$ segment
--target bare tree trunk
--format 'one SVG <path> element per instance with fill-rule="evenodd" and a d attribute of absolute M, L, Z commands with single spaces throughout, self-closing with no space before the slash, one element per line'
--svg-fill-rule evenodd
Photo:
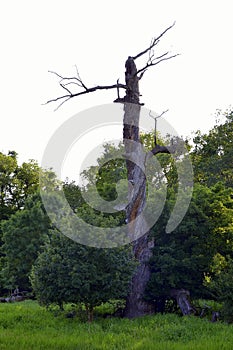
<path fill-rule="evenodd" d="M 143 216 L 142 213 L 146 203 L 146 188 L 145 165 L 145 154 L 141 151 L 139 136 L 139 123 L 141 106 L 139 102 L 139 91 L 136 65 L 132 57 L 129 57 L 125 64 L 126 69 L 125 78 L 127 87 L 126 94 L 124 98 L 124 127 L 123 134 L 125 150 L 127 157 L 126 166 L 127 164 L 127 173 L 129 184 L 129 204 L 126 209 L 126 219 L 130 226 L 129 233 L 133 242 L 133 253 L 138 262 L 138 265 L 132 279 L 129 293 L 127 299 L 124 315 L 131 318 L 151 313 L 155 310 L 151 304 L 143 300 L 144 291 L 147 283 L 150 277 L 150 273 L 148 265 L 148 261 L 151 255 L 151 249 L 153 246 L 153 241 L 148 240 L 149 229 Z M 135 220 L 140 213 L 142 216 L 140 220 Z M 142 231 L 147 233 L 142 235 Z"/>
<path fill-rule="evenodd" d="M 88 323 L 92 323 L 93 322 L 93 318 L 94 310 L 92 306 L 86 305 L 87 318 L 88 322 Z"/>
<path fill-rule="evenodd" d="M 190 301 L 190 295 L 189 291 L 182 289 L 172 289 L 170 292 L 170 296 L 176 300 L 177 304 L 180 308 L 183 315 L 197 314 L 195 309 L 192 305 Z"/>
<path fill-rule="evenodd" d="M 148 235 L 146 234 L 134 242 L 133 248 L 135 256 L 138 261 L 138 265 L 132 279 L 129 293 L 126 302 L 126 307 L 124 311 L 124 316 L 131 318 L 145 315 L 154 313 L 155 309 L 154 305 L 147 302 L 143 299 L 145 288 L 149 280 L 150 276 L 150 271 L 148 265 L 148 261 L 151 256 L 151 247 L 153 246 L 153 242 L 148 242 Z"/>

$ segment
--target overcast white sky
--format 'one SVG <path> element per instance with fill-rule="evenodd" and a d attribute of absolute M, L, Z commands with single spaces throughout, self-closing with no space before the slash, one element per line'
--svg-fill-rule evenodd
<path fill-rule="evenodd" d="M 161 41 L 157 52 L 169 50 L 173 53 L 181 53 L 178 57 L 154 67 L 144 75 L 140 88 L 142 96 L 141 100 L 148 109 L 158 112 L 169 109 L 166 118 L 181 135 L 186 136 L 198 129 L 206 131 L 214 125 L 216 109 L 226 110 L 232 103 L 233 60 L 232 37 L 233 32 L 232 9 L 232 0 L 214 1 L 206 0 L 184 1 L 179 0 L 141 1 L 122 0 L 114 1 L 101 0 L 95 1 L 41 1 L 1 1 L 0 25 L 1 41 L 0 87 L 1 99 L 0 107 L 1 115 L 0 151 L 15 150 L 19 155 L 19 160 L 35 159 L 40 162 L 48 141 L 56 129 L 65 121 L 78 112 L 99 104 L 111 103 L 116 97 L 116 91 L 104 91 L 86 95 L 65 104 L 55 113 L 56 104 L 43 106 L 42 103 L 49 99 L 60 95 L 57 78 L 47 72 L 53 70 L 67 76 L 75 74 L 74 65 L 78 66 L 80 74 L 87 85 L 104 84 L 114 84 L 118 78 L 124 83 L 124 63 L 129 55 L 134 55 L 148 46 L 152 37 L 158 35 L 176 20 L 176 25 Z"/>

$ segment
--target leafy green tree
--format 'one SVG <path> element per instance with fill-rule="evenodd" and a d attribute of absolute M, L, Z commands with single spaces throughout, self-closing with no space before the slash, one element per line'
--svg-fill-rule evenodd
<path fill-rule="evenodd" d="M 44 211 L 40 198 L 39 193 L 36 193 L 26 200 L 24 209 L 19 210 L 8 219 L 9 220 L 2 221 L 3 241 L 3 245 L 1 251 L 3 255 L 2 264 L 1 278 L 5 288 L 10 289 L 17 287 L 24 290 L 30 288 L 29 275 L 33 264 L 42 248 L 42 244 L 47 236 L 50 225 L 48 218 Z"/>
<path fill-rule="evenodd" d="M 80 187 L 73 182 L 69 182 L 68 180 L 63 183 L 63 190 L 66 198 L 69 204 L 73 211 L 75 211 L 85 203 L 85 202 L 82 196 Z"/>
<path fill-rule="evenodd" d="M 91 167 L 86 170 L 84 170 L 82 175 L 85 183 L 85 185 L 79 190 L 82 197 L 82 202 L 76 209 L 76 213 L 88 223 L 94 225 L 101 227 L 114 227 L 125 223 L 125 212 L 121 211 L 117 212 L 111 202 L 117 199 L 119 203 L 125 202 L 128 189 L 126 181 L 121 183 L 121 180 L 126 180 L 126 162 L 122 157 L 123 149 L 122 144 L 115 146 L 111 144 L 105 144 L 102 156 L 97 161 L 97 165 Z M 105 208 L 110 208 L 114 209 L 109 211 Z"/>
<path fill-rule="evenodd" d="M 59 304 L 61 308 L 65 302 L 84 303 L 88 314 L 88 320 L 92 321 L 94 307 L 111 299 L 117 299 L 125 297 L 128 291 L 129 282 L 134 264 L 130 251 L 128 247 L 124 247 L 112 249 L 99 249 L 81 245 L 73 241 L 61 234 L 57 231 L 53 230 L 50 239 L 44 250 L 39 256 L 33 268 L 31 279 L 33 288 L 40 303 L 47 306 L 53 303 Z"/>
<path fill-rule="evenodd" d="M 107 201 L 111 201 L 117 198 L 116 184 L 121 180 L 127 178 L 126 161 L 122 158 L 122 154 L 124 150 L 121 143 L 116 146 L 110 143 L 106 143 L 104 146 L 103 152 L 101 156 L 97 161 L 97 165 L 91 167 L 86 170 L 84 170 L 82 176 L 86 183 L 85 189 L 91 191 L 92 187 L 96 187 L 99 194 L 103 199 Z"/>
<path fill-rule="evenodd" d="M 0 153 L 0 220 L 7 219 L 14 211 L 16 207 L 16 204 L 12 197 L 11 192 L 12 192 L 11 188 L 13 184 L 12 183 L 17 167 L 16 153 L 11 153 L 7 155 Z"/>
<path fill-rule="evenodd" d="M 194 187 L 193 197 L 187 213 L 180 225 L 171 233 L 167 234 L 164 229 L 175 200 L 175 192 L 169 194 L 163 214 L 161 218 L 154 228 L 155 245 L 152 258 L 150 263 L 152 275 L 147 288 L 146 298 L 155 301 L 163 298 L 169 297 L 171 289 L 188 289 L 194 297 L 206 297 L 208 294 L 208 290 L 203 284 L 205 278 L 211 271 L 211 265 L 214 257 L 218 252 L 224 255 L 232 253 L 233 243 L 233 204 L 232 191 L 224 188 L 223 184 L 219 183 L 210 188 L 197 183 Z"/>
<path fill-rule="evenodd" d="M 215 260 L 215 264 L 212 266 L 215 273 L 206 283 L 207 286 L 210 290 L 215 298 L 219 301 L 223 303 L 222 313 L 225 320 L 232 323 L 233 321 L 233 258 L 229 256 L 225 258 L 221 256 L 221 258 L 218 256 L 218 264 Z M 219 264 L 220 260 L 222 264 Z"/>
<path fill-rule="evenodd" d="M 18 165 L 17 157 L 17 153 L 11 150 L 8 154 L 4 154 L 0 151 L 0 249 L 3 243 L 2 240 L 2 230 L 1 225 L 3 221 L 7 220 L 15 213 L 19 210 L 23 209 L 26 201 L 28 197 L 32 195 L 38 188 L 39 182 L 39 167 L 36 161 L 31 160 L 26 163 L 25 161 L 22 165 Z M 3 267 L 3 260 L 4 256 L 3 251 L 0 250 L 0 268 L 2 271 Z M 0 287 L 2 284 L 0 281 Z M 1 292 L 1 286 L 0 289 Z"/>
<path fill-rule="evenodd" d="M 194 137 L 194 149 L 191 155 L 194 167 L 195 176 L 195 180 L 204 184 L 204 183 L 210 186 L 221 180 L 228 187 L 233 187 L 233 115 L 233 111 L 229 109 L 226 113 L 218 112 L 216 125 L 206 134 L 201 134 L 199 130 Z"/>
<path fill-rule="evenodd" d="M 3 222 L 8 219 L 14 214 L 18 211 L 20 211 L 23 209 L 28 198 L 31 196 L 37 191 L 39 183 L 39 167 L 36 161 L 31 160 L 20 165 L 18 163 L 17 158 L 17 154 L 14 150 L 7 153 L 9 154 L 4 154 L 0 151 L 0 270 L 2 271 L 5 267 L 5 254 L 2 248 L 1 249 L 3 243 L 2 238 L 2 230 Z M 3 286 L 2 273 L 1 272 L 0 281 L 0 291 L 4 292 Z M 10 285 L 10 281 L 6 284 Z"/>
<path fill-rule="evenodd" d="M 206 277 L 211 275 L 213 259 L 219 254 L 232 255 L 233 249 L 233 201 L 231 180 L 232 172 L 232 142 L 233 136 L 232 111 L 225 115 L 224 123 L 218 123 L 209 134 L 203 135 L 197 133 L 194 140 L 195 148 L 191 154 L 195 176 L 195 180 L 193 196 L 188 212 L 180 225 L 170 234 L 165 234 L 165 228 L 176 200 L 177 182 L 177 173 L 174 158 L 168 155 L 157 155 L 167 181 L 167 199 L 163 213 L 159 221 L 154 228 L 155 246 L 150 264 L 152 273 L 145 296 L 147 300 L 160 302 L 165 300 L 170 294 L 172 289 L 186 289 L 191 291 L 192 296 L 199 297 L 206 297 L 209 293 L 209 289 L 202 284 Z M 151 135 L 143 135 L 144 144 L 151 149 Z M 190 151 L 190 145 L 186 141 L 186 146 Z M 185 167 L 180 170 L 185 173 Z"/>
<path fill-rule="evenodd" d="M 9 216 L 17 210 L 23 208 L 25 201 L 29 195 L 33 194 L 38 188 L 39 182 L 39 168 L 38 163 L 31 159 L 28 163 L 24 162 L 21 166 L 18 165 L 16 152 L 10 152 L 6 155 L 0 152 L 0 220 L 4 220 L 9 218 Z"/>
<path fill-rule="evenodd" d="M 48 306 L 52 303 L 56 303 L 62 307 L 63 303 L 71 301 L 84 303 L 88 312 L 89 321 L 91 320 L 94 307 L 112 298 L 121 298 L 127 294 L 129 288 L 127 288 L 132 271 L 133 261 L 129 247 L 110 249 L 98 249 L 79 244 L 61 234 L 55 229 L 50 231 L 49 240 L 46 244 L 43 251 L 39 256 L 34 266 L 31 278 L 32 284 L 38 299 L 41 303 Z M 122 219 L 120 216 L 115 216 L 110 213 L 103 213 L 91 207 L 83 198 L 85 193 L 96 204 L 96 199 L 93 190 L 97 178 L 96 169 L 92 167 L 85 174 L 88 183 L 83 189 L 73 183 L 67 183 L 63 184 L 63 190 L 67 200 L 77 216 L 91 225 L 103 228 L 105 227 L 118 226 Z M 55 216 L 60 217 L 61 212 L 64 227 L 68 228 L 71 219 L 63 206 L 60 195 L 59 186 L 57 190 L 53 191 L 49 200 L 49 205 L 51 205 Z M 99 189 L 111 199 L 111 189 L 104 187 L 105 182 L 101 180 L 107 178 L 106 183 L 112 183 L 111 173 L 108 172 L 109 164 L 107 160 L 106 167 L 102 167 L 102 172 L 99 178 Z M 77 227 L 77 233 L 78 237 L 90 234 L 87 231 L 83 232 L 82 225 Z M 101 237 L 93 237 L 101 240 Z"/>

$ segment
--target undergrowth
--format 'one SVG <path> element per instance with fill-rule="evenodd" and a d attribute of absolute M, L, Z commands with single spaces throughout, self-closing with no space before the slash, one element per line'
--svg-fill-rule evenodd
<path fill-rule="evenodd" d="M 51 311 L 41 307 L 34 301 L 26 301 L 21 303 L 9 304 L 0 304 L 0 350 L 35 350 L 39 349 L 74 350 L 104 350 L 119 349 L 134 350 L 138 349 L 149 350 L 224 350 L 232 350 L 233 338 L 233 325 L 228 325 L 221 322 L 212 323 L 207 319 L 202 319 L 195 317 L 182 317 L 172 314 L 148 316 L 131 320 L 119 318 L 103 318 L 100 313 L 104 314 L 107 309 L 106 305 L 99 309 L 96 315 L 94 322 L 90 324 L 84 321 L 84 314 L 79 312 L 75 305 L 70 305 L 63 313 L 55 308 Z"/>

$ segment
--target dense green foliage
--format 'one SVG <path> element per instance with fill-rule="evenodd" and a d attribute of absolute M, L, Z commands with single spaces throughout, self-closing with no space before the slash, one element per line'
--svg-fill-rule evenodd
<path fill-rule="evenodd" d="M 218 300 L 223 303 L 223 308 L 222 312 L 226 321 L 233 323 L 233 260 L 229 256 L 225 257 L 221 255 L 217 255 L 212 266 L 212 270 L 213 274 L 206 282 L 207 286 L 211 291 L 213 296 Z"/>
<path fill-rule="evenodd" d="M 195 179 L 200 182 L 210 186 L 220 181 L 224 183 L 227 187 L 233 188 L 233 111 L 230 110 L 225 113 L 218 111 L 217 116 L 216 125 L 206 134 L 202 134 L 198 131 L 195 136 L 194 141 L 195 147 L 191 155 L 192 155 L 195 175 Z"/>
<path fill-rule="evenodd" d="M 209 188 L 200 184 L 195 184 L 191 203 L 185 217 L 181 223 L 172 233 L 168 234 L 165 231 L 166 224 L 174 199 L 171 195 L 165 206 L 165 212 L 153 229 L 153 233 L 156 243 L 150 263 L 152 274 L 147 290 L 147 299 L 154 300 L 157 298 L 169 296 L 169 291 L 173 288 L 180 289 L 184 288 L 191 292 L 192 297 L 204 297 L 209 295 L 209 291 L 203 283 L 206 275 L 211 275 L 212 271 L 212 263 L 215 256 L 220 253 L 225 255 L 232 253 L 233 235 L 233 198 L 231 197 L 232 191 L 225 189 L 223 185 L 219 183 L 214 186 Z"/>
<path fill-rule="evenodd" d="M 37 163 L 32 160 L 27 163 L 25 162 L 20 166 L 18 165 L 16 152 L 10 152 L 6 155 L 0 152 L 0 221 L 4 219 L 8 219 L 11 214 L 18 210 L 23 208 L 26 199 L 37 190 L 39 182 L 39 167 Z"/>
<path fill-rule="evenodd" d="M 152 273 L 145 296 L 147 300 L 158 301 L 161 307 L 161 300 L 165 300 L 172 288 L 189 290 L 192 297 L 205 297 L 212 296 L 225 303 L 224 312 L 228 319 L 229 310 L 233 311 L 233 303 L 230 295 L 233 295 L 231 270 L 223 269 L 219 263 L 233 258 L 233 192 L 232 173 L 233 155 L 232 151 L 233 127 L 232 112 L 229 111 L 222 123 L 218 122 L 208 134 L 202 135 L 197 131 L 194 141 L 194 148 L 190 153 L 194 171 L 194 186 L 192 199 L 188 210 L 181 224 L 170 234 L 165 233 L 166 224 L 176 199 L 176 172 L 173 164 L 166 155 L 161 157 L 166 174 L 168 180 L 168 194 L 163 213 L 153 229 L 153 235 L 155 239 L 155 247 L 150 264 Z M 226 283 L 226 290 L 223 289 Z"/>
<path fill-rule="evenodd" d="M 4 287 L 10 290 L 16 288 L 16 287 L 25 290 L 30 289 L 29 275 L 33 264 L 42 248 L 43 243 L 47 236 L 50 225 L 49 220 L 44 212 L 39 193 L 36 193 L 26 200 L 24 210 L 19 210 L 8 219 L 2 222 L 3 240 L 2 252 L 4 253 L 4 258 L 2 258 L 3 267 L 1 275 L 4 285 Z"/>
<path fill-rule="evenodd" d="M 41 304 L 48 305 L 55 303 L 62 307 L 64 302 L 83 303 L 90 313 L 89 316 L 92 317 L 93 308 L 98 305 L 111 299 L 120 299 L 126 296 L 131 275 L 135 265 L 128 247 L 124 247 L 111 249 L 99 249 L 81 245 L 69 239 L 55 230 L 50 235 L 50 240 L 43 251 L 39 256 L 33 269 L 32 278 L 32 284 L 37 297 Z"/>
<path fill-rule="evenodd" d="M 18 219 L 14 219 L 19 223 L 21 220 L 21 230 L 22 228 L 22 221 L 20 211 L 24 209 L 25 204 L 28 199 L 36 193 L 39 185 L 39 167 L 36 161 L 31 160 L 27 163 L 25 162 L 21 165 L 18 164 L 17 157 L 17 152 L 11 151 L 6 155 L 0 152 L 0 270 L 5 269 L 6 267 L 6 261 L 8 257 L 2 248 L 3 241 L 2 232 L 2 228 L 4 221 L 9 219 L 14 213 Z M 9 280 L 5 283 L 2 277 L 2 273 L 0 273 L 0 292 L 4 292 L 5 289 L 10 287 L 12 282 L 18 284 L 14 279 L 16 275 L 16 271 L 13 271 L 14 277 L 8 275 Z M 8 252 L 12 255 L 14 255 L 14 248 L 9 246 Z M 12 238 L 11 243 L 16 247 L 14 240 Z M 19 279 L 23 278 L 25 280 L 26 276 L 18 276 Z M 20 228 L 14 227 L 14 230 L 18 230 L 19 233 Z M 21 272 L 25 270 L 18 267 Z M 22 229 L 26 230 L 26 226 Z M 12 223 L 13 227 L 16 223 L 14 224 Z M 20 246 L 22 248 L 21 243 Z"/>

